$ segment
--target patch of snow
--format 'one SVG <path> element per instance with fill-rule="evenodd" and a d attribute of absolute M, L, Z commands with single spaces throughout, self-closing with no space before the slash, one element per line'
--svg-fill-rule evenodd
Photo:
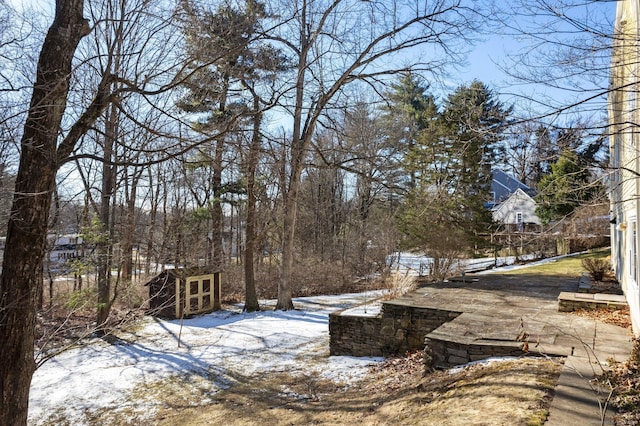
<path fill-rule="evenodd" d="M 450 374 L 455 374 L 460 372 L 470 367 L 478 365 L 489 365 L 493 363 L 496 363 L 521 359 L 516 357 L 510 356 L 505 357 L 492 357 L 480 360 L 470 362 L 466 364 L 453 367 L 446 371 Z"/>
<path fill-rule="evenodd" d="M 384 357 L 363 357 L 341 356 L 331 356 L 329 360 L 326 368 L 319 372 L 321 376 L 337 383 L 349 384 L 355 382 L 364 378 L 371 366 L 384 360 Z"/>
<path fill-rule="evenodd" d="M 580 252 L 543 259 L 538 261 L 534 261 L 536 257 L 534 254 L 523 255 L 518 257 L 512 256 L 479 258 L 471 259 L 461 259 L 456 262 L 457 269 L 461 271 L 472 272 L 479 274 L 486 274 L 494 272 L 498 270 L 503 271 L 515 270 L 531 266 L 552 262 L 565 257 L 575 256 L 584 253 Z M 388 257 L 388 262 L 392 271 L 397 271 L 398 273 L 410 275 L 427 275 L 433 262 L 432 258 L 419 254 L 403 252 L 396 252 Z M 527 261 L 527 264 L 515 264 L 520 261 Z"/>
<path fill-rule="evenodd" d="M 374 317 L 378 316 L 381 312 L 382 307 L 382 303 L 380 299 L 368 301 L 360 305 L 347 309 L 342 312 L 342 315 L 347 316 L 370 317 Z"/>
<path fill-rule="evenodd" d="M 403 274 L 414 275 L 427 275 L 433 262 L 432 258 L 419 254 L 402 252 L 398 252 L 388 257 L 388 261 L 391 269 Z M 504 267 L 513 264 L 519 260 L 533 260 L 535 255 L 525 255 L 517 258 L 514 256 L 496 257 L 492 257 L 469 259 L 461 259 L 455 262 L 454 268 L 464 271 L 475 271 L 483 269 Z"/>
<path fill-rule="evenodd" d="M 246 377 L 256 373 L 275 372 L 303 373 L 314 372 L 339 384 L 348 384 L 363 378 L 371 365 L 380 362 L 383 358 L 329 357 L 328 316 L 330 312 L 356 305 L 381 295 L 375 291 L 366 293 L 293 299 L 297 310 L 285 311 L 265 310 L 253 313 L 241 313 L 239 308 L 229 311 L 219 311 L 185 320 L 163 320 L 146 316 L 133 335 L 122 334 L 117 344 L 109 344 L 96 338 L 83 346 L 66 351 L 48 361 L 35 372 L 30 389 L 29 425 L 47 424 L 48 415 L 61 413 L 75 425 L 87 424 L 90 414 L 104 409 L 115 410 L 125 407 L 142 415 L 153 409 L 142 401 L 130 401 L 132 389 L 177 376 L 196 375 L 211 394 L 232 385 L 237 376 Z"/>

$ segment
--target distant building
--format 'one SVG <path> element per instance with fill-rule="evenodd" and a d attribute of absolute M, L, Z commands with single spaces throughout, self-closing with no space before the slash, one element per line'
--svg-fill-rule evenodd
<path fill-rule="evenodd" d="M 66 262 L 69 260 L 78 259 L 82 257 L 83 253 L 83 238 L 78 234 L 65 234 L 67 235 L 54 236 L 50 236 L 50 240 L 54 239 L 52 249 L 49 258 L 51 263 L 56 263 L 61 264 Z"/>
<path fill-rule="evenodd" d="M 535 196 L 536 194 L 535 190 L 516 179 L 500 169 L 493 169 L 492 174 L 491 193 L 492 199 L 488 202 L 488 207 L 492 208 L 505 201 L 515 193 L 518 189 L 521 190 L 531 197 Z"/>
<path fill-rule="evenodd" d="M 87 248 L 83 246 L 83 238 L 78 234 L 70 234 L 60 235 L 50 234 L 48 237 L 49 256 L 44 263 L 44 268 L 56 272 L 66 272 L 69 268 L 70 262 L 76 259 L 80 259 L 84 257 L 84 253 Z M 6 238 L 0 236 L 0 263 L 5 249 Z"/>
<path fill-rule="evenodd" d="M 638 222 L 640 214 L 640 136 L 638 124 L 640 119 L 637 104 L 637 95 L 640 82 L 639 28 L 640 0 L 623 0 L 618 2 L 614 30 L 611 69 L 611 89 L 609 94 L 610 164 L 612 170 L 609 180 L 610 184 L 611 260 L 617 278 L 621 285 L 630 307 L 633 328 L 636 335 L 640 334 L 640 291 L 639 287 L 640 267 L 638 260 L 638 251 L 639 241 Z"/>
<path fill-rule="evenodd" d="M 495 221 L 510 228 L 511 231 L 524 232 L 525 230 L 534 230 L 531 225 L 535 225 L 535 230 L 539 230 L 541 223 L 535 212 L 537 206 L 532 197 L 522 190 L 519 189 L 511 195 L 511 196 L 501 203 L 495 206 L 492 211 L 494 221 Z"/>
<path fill-rule="evenodd" d="M 536 191 L 499 169 L 492 170 L 493 177 L 491 187 L 492 200 L 486 206 L 491 209 L 494 221 L 503 225 L 506 231 L 513 232 L 538 231 L 541 223 L 535 212 L 537 206 L 533 197 Z"/>

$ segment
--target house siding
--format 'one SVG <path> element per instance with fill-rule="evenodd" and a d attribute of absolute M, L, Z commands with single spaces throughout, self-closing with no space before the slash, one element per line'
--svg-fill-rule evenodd
<path fill-rule="evenodd" d="M 638 36 L 640 36 L 638 14 L 640 10 L 640 0 L 624 0 L 618 2 L 615 23 L 615 33 L 611 65 L 611 87 L 608 106 L 609 112 L 610 148 L 611 173 L 609 177 L 612 222 L 611 231 L 612 264 L 630 307 L 634 333 L 640 336 L 640 292 L 639 288 L 640 266 L 638 259 L 638 251 L 640 234 L 638 220 L 640 216 L 640 181 L 637 174 L 640 170 L 640 138 L 638 124 L 638 106 L 640 99 L 636 93 L 640 84 L 639 51 Z"/>
<path fill-rule="evenodd" d="M 522 215 L 522 223 L 527 223 L 540 224 L 541 222 L 535 213 L 536 205 L 535 201 L 527 194 L 523 190 L 519 189 L 493 211 L 493 219 L 498 222 L 505 224 L 518 224 L 517 216 L 520 212 Z"/>

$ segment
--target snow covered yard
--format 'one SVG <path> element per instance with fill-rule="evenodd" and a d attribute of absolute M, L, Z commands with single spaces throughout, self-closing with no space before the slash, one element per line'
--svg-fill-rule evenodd
<path fill-rule="evenodd" d="M 88 424 L 95 414 L 107 410 L 131 419 L 142 420 L 153 417 L 155 410 L 154 394 L 145 390 L 162 388 L 166 381 L 168 389 L 172 380 L 178 379 L 180 386 L 193 386 L 199 399 L 188 403 L 195 405 L 207 403 L 209 396 L 234 384 L 238 378 L 247 378 L 257 374 L 287 372 L 291 374 L 319 374 L 341 386 L 356 382 L 368 372 L 368 367 L 382 359 L 343 357 L 329 357 L 328 313 L 363 303 L 377 296 L 377 293 L 355 294 L 294 299 L 295 311 L 272 311 L 272 303 L 263 303 L 264 311 L 253 313 L 243 313 L 236 308 L 184 320 L 182 327 L 179 320 L 166 321 L 148 317 L 131 332 L 121 333 L 113 344 L 97 339 L 52 358 L 37 370 L 32 381 L 30 397 L 29 425 L 43 425 L 65 423 L 76 425 Z"/>

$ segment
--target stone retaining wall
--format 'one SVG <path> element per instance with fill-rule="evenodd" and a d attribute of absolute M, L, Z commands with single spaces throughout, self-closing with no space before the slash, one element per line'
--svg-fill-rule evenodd
<path fill-rule="evenodd" d="M 381 313 L 378 316 L 372 317 L 349 315 L 342 315 L 342 310 L 329 315 L 330 349 L 330 355 L 367 356 L 384 356 L 383 350 L 384 340 L 380 332 L 382 326 Z"/>
<path fill-rule="evenodd" d="M 376 316 L 366 316 L 350 315 L 348 309 L 329 314 L 330 350 L 330 355 L 371 356 L 386 356 L 396 354 L 401 354 L 408 351 L 424 349 L 424 339 L 427 334 L 444 324 L 456 318 L 461 313 L 435 309 L 407 306 L 390 301 L 382 303 L 382 311 Z"/>
<path fill-rule="evenodd" d="M 430 308 L 408 306 L 391 301 L 387 303 L 383 303 L 382 320 L 383 325 L 381 330 L 381 334 L 392 337 L 392 340 L 387 339 L 387 349 L 391 349 L 391 353 L 400 354 L 414 350 L 420 350 L 424 349 L 424 339 L 426 335 L 448 322 L 453 320 L 462 313 Z"/>
<path fill-rule="evenodd" d="M 628 305 L 624 296 L 623 295 L 605 294 L 598 293 L 592 294 L 581 293 L 561 292 L 558 298 L 558 312 L 570 312 L 582 309 L 589 310 L 593 310 L 603 308 L 603 307 L 617 309 L 622 309 Z"/>
<path fill-rule="evenodd" d="M 515 356 L 519 356 L 525 353 L 522 342 L 500 342 L 500 344 L 490 343 L 462 343 L 449 340 L 442 340 L 430 338 L 425 338 L 425 347 L 424 362 L 426 370 L 432 370 L 436 368 L 448 368 L 492 357 Z"/>

